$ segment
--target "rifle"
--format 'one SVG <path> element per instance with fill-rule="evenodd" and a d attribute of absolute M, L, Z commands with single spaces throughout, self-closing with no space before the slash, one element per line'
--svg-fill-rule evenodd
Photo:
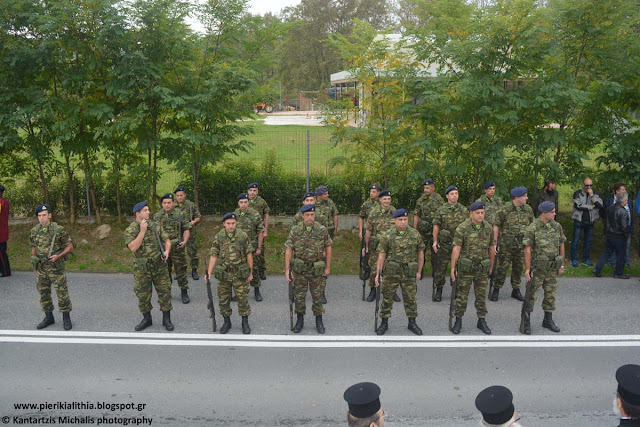
<path fill-rule="evenodd" d="M 495 259 L 494 258 L 494 263 L 490 276 L 488 295 L 489 299 L 491 300 L 494 284 L 495 275 L 499 259 L 500 253 L 500 249 L 497 243 L 496 245 L 496 249 L 497 253 Z"/>
<path fill-rule="evenodd" d="M 448 326 L 450 332 L 453 326 L 453 320 L 455 311 L 457 294 L 458 274 L 456 267 L 454 274 L 455 280 L 451 282 L 452 287 L 451 292 L 451 296 L 449 312 L 449 317 Z"/>
<path fill-rule="evenodd" d="M 380 302 L 380 297 L 381 291 L 380 289 L 382 285 L 382 272 L 378 270 L 378 274 L 380 277 L 380 285 L 376 286 L 376 298 L 374 322 L 374 332 L 377 331 L 378 327 L 379 310 Z"/>
<path fill-rule="evenodd" d="M 439 257 L 438 253 L 433 250 L 433 248 L 431 248 L 431 252 L 432 278 L 432 301 L 435 301 L 435 296 L 437 287 L 436 284 L 437 269 L 439 258 Z"/>
<path fill-rule="evenodd" d="M 364 301 L 365 297 L 366 281 L 370 278 L 371 270 L 369 266 L 369 252 L 365 251 L 364 255 L 362 253 L 366 246 L 365 243 L 364 236 L 361 240 L 360 261 L 360 271 L 359 278 L 363 281 L 362 288 L 362 301 Z"/>
<path fill-rule="evenodd" d="M 210 317 L 212 320 L 212 324 L 213 332 L 216 332 L 217 328 L 217 324 L 215 315 L 215 311 L 212 292 L 211 285 L 210 277 L 208 271 L 208 260 L 205 259 L 206 277 L 205 276 L 206 282 L 207 294 L 209 302 L 207 307 L 210 311 Z"/>
<path fill-rule="evenodd" d="M 55 251 L 52 253 L 47 257 L 47 261 L 49 261 L 50 260 L 52 256 L 61 254 L 65 249 L 66 248 L 62 248 Z M 62 257 L 63 260 L 66 261 L 68 260 L 69 255 L 73 255 L 74 254 L 72 250 L 71 252 L 70 252 Z M 77 248 L 75 242 L 72 242 L 73 249 Z"/>
<path fill-rule="evenodd" d="M 521 321 L 519 331 L 523 334 L 525 333 L 524 328 L 526 321 L 530 322 L 530 313 L 526 309 L 528 306 L 528 302 L 527 298 L 529 290 L 529 286 L 531 282 L 527 282 L 526 287 L 525 296 L 525 300 L 522 307 L 521 314 Z"/>
<path fill-rule="evenodd" d="M 293 331 L 294 327 L 293 317 L 294 311 L 294 299 L 293 282 L 293 278 L 290 272 L 289 275 L 288 289 L 289 297 L 289 301 L 290 323 L 290 330 Z"/>
<path fill-rule="evenodd" d="M 168 258 L 164 255 L 163 246 L 161 239 L 156 226 L 155 222 L 151 222 L 152 229 L 154 232 L 158 243 L 162 261 L 166 262 Z"/>

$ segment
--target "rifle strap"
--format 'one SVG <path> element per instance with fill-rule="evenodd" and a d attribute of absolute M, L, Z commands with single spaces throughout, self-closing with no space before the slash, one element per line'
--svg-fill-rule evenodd
<path fill-rule="evenodd" d="M 156 237 L 158 245 L 158 248 L 161 254 L 164 254 L 162 242 L 158 231 L 156 226 L 155 222 L 151 222 L 152 229 Z"/>
<path fill-rule="evenodd" d="M 55 243 L 58 232 L 57 227 L 52 238 L 49 249 L 48 257 L 51 257 Z"/>

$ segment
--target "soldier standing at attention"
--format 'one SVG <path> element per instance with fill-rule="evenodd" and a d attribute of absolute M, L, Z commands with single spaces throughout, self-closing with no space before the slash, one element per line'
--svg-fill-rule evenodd
<path fill-rule="evenodd" d="M 216 234 L 209 252 L 210 258 L 207 274 L 210 278 L 212 271 L 218 282 L 217 290 L 219 301 L 219 308 L 224 320 L 223 326 L 219 329 L 221 334 L 226 334 L 232 326 L 230 319 L 232 312 L 230 303 L 233 289 L 236 293 L 238 302 L 238 311 L 242 318 L 242 328 L 243 334 L 250 334 L 251 330 L 248 323 L 248 317 L 252 312 L 248 301 L 249 285 L 253 278 L 253 254 L 254 250 L 248 235 L 240 229 L 237 229 L 237 223 L 238 215 L 234 212 L 223 215 L 223 229 Z"/>
<path fill-rule="evenodd" d="M 388 329 L 388 320 L 391 314 L 394 299 L 398 286 L 400 286 L 406 315 L 408 319 L 408 329 L 417 335 L 422 335 L 422 331 L 416 323 L 417 311 L 416 295 L 417 291 L 417 282 L 424 260 L 424 251 L 425 247 L 419 232 L 413 228 L 408 227 L 409 212 L 405 209 L 399 209 L 393 214 L 394 226 L 380 237 L 380 242 L 378 246 L 378 253 L 376 275 L 376 286 L 381 286 L 381 271 L 385 275 L 382 284 L 383 303 L 380 310 L 381 324 L 376 331 L 377 335 L 383 335 Z"/>
<path fill-rule="evenodd" d="M 66 331 L 72 329 L 72 324 L 70 318 L 70 313 L 72 306 L 69 296 L 65 271 L 65 263 L 66 257 L 73 249 L 73 244 L 69 235 L 64 227 L 51 221 L 52 216 L 50 205 L 44 204 L 37 207 L 35 211 L 40 223 L 31 229 L 29 239 L 31 247 L 31 260 L 37 279 L 37 289 L 40 296 L 40 305 L 45 314 L 45 318 L 35 328 L 42 329 L 55 323 L 53 312 L 54 307 L 51 295 L 51 286 L 53 283 L 58 299 L 59 310 L 63 315 L 63 326 Z"/>
<path fill-rule="evenodd" d="M 264 236 L 263 233 L 264 227 L 261 218 L 257 211 L 249 207 L 249 197 L 247 193 L 241 193 L 237 198 L 238 208 L 235 212 L 237 216 L 237 228 L 245 232 L 249 237 L 253 250 L 253 256 L 254 260 L 262 254 L 263 240 Z M 254 279 L 249 283 L 254 289 L 255 301 L 259 302 L 263 300 L 260 291 L 261 282 L 259 277 L 256 263 L 254 261 L 252 275 Z"/>
<path fill-rule="evenodd" d="M 442 289 L 445 283 L 447 272 L 447 267 L 451 258 L 452 244 L 455 231 L 457 227 L 469 217 L 469 210 L 458 202 L 459 195 L 457 187 L 450 185 L 445 192 L 447 202 L 440 207 L 433 218 L 433 242 L 432 247 L 434 252 L 438 254 L 438 263 L 436 275 L 436 292 L 433 301 L 440 302 L 442 298 Z"/>
<path fill-rule="evenodd" d="M 426 247 L 428 247 L 431 254 L 431 265 L 434 272 L 437 268 L 432 247 L 433 241 L 433 218 L 439 208 L 444 204 L 444 200 L 435 190 L 434 181 L 428 178 L 423 181 L 423 186 L 424 192 L 417 201 L 414 212 L 413 223 L 413 227 L 419 231 L 422 237 Z M 419 277 L 422 278 L 422 270 Z M 424 253 L 426 258 L 427 251 Z"/>
<path fill-rule="evenodd" d="M 175 209 L 174 194 L 167 193 L 161 197 L 161 203 L 162 211 L 156 213 L 154 219 L 168 235 L 171 241 L 172 249 L 167 260 L 167 264 L 171 263 L 175 268 L 178 284 L 181 290 L 181 299 L 184 304 L 188 304 L 190 301 L 188 294 L 187 264 L 185 247 L 190 239 L 190 232 L 191 226 L 188 218 L 183 215 L 183 211 L 179 208 Z"/>
<path fill-rule="evenodd" d="M 306 310 L 305 300 L 308 287 L 313 301 L 312 310 L 316 318 L 316 331 L 321 334 L 325 333 L 322 316 L 324 312 L 322 298 L 326 278 L 330 273 L 330 267 L 332 255 L 332 241 L 326 228 L 315 221 L 316 209 L 315 205 L 304 205 L 299 212 L 303 217 L 303 223 L 295 226 L 291 230 L 285 244 L 285 276 L 288 282 L 293 281 L 293 288 L 297 318 L 293 332 L 298 333 L 303 329 Z"/>
<path fill-rule="evenodd" d="M 336 205 L 329 197 L 329 192 L 327 186 L 319 186 L 316 190 L 316 221 L 326 228 L 329 234 L 329 237 L 333 240 L 338 229 L 338 213 Z M 323 279 L 323 288 L 322 303 L 326 304 L 327 302 L 325 290 L 326 290 L 326 276 Z"/>
<path fill-rule="evenodd" d="M 369 253 L 369 265 L 372 271 L 375 271 L 378 259 L 378 254 L 377 250 L 380 237 L 394 225 L 393 214 L 397 211 L 395 207 L 391 205 L 391 192 L 388 190 L 384 190 L 379 193 L 380 203 L 371 210 L 366 226 L 365 237 L 364 235 L 365 247 L 361 250 Z M 370 292 L 366 300 L 371 303 L 376 298 L 375 280 L 375 274 L 371 274 L 369 280 Z M 394 301 L 399 302 L 400 298 L 394 293 Z"/>
<path fill-rule="evenodd" d="M 259 184 L 255 182 L 248 185 L 247 191 L 249 198 L 249 206 L 258 212 L 263 223 L 264 230 L 263 233 L 263 245 L 259 254 L 257 254 L 254 260 L 257 265 L 257 269 L 259 273 L 259 278 L 262 280 L 266 280 L 266 268 L 265 257 L 266 245 L 268 234 L 268 230 L 270 214 L 270 209 L 266 201 L 258 195 L 259 191 Z"/>
<path fill-rule="evenodd" d="M 197 233 L 197 229 L 196 225 L 201 221 L 201 214 L 195 204 L 186 198 L 185 187 L 183 186 L 178 186 L 174 192 L 177 204 L 177 207 L 181 209 L 184 217 L 188 220 L 191 227 L 189 240 L 186 245 L 187 253 L 190 259 L 192 271 L 192 278 L 199 281 L 199 277 L 197 271 L 199 267 L 199 260 L 197 252 L 197 243 L 196 239 Z"/>
<path fill-rule="evenodd" d="M 511 279 L 512 292 L 511 297 L 520 301 L 524 300 L 520 290 L 523 265 L 523 256 L 524 250 L 522 243 L 524 231 L 534 220 L 533 210 L 527 203 L 527 187 L 516 187 L 511 190 L 512 202 L 499 210 L 493 223 L 494 237 L 499 248 L 498 263 L 495 276 L 493 293 L 490 297 L 490 301 L 498 301 L 500 290 L 504 284 L 509 266 L 512 268 Z"/>
<path fill-rule="evenodd" d="M 470 288 L 473 283 L 475 295 L 475 306 L 478 317 L 477 328 L 487 335 L 492 333 L 487 325 L 485 319 L 487 312 L 485 300 L 489 274 L 495 258 L 495 245 L 493 229 L 490 223 L 485 220 L 485 207 L 483 202 L 474 202 L 470 207 L 470 218 L 466 220 L 456 229 L 453 241 L 453 248 L 451 256 L 451 280 L 455 282 L 457 274 L 457 293 L 455 315 L 456 319 L 451 331 L 455 334 L 459 334 L 462 323 L 462 318 L 466 310 Z"/>
<path fill-rule="evenodd" d="M 540 286 L 544 291 L 544 296 L 542 307 L 545 313 L 542 326 L 554 332 L 560 331 L 553 321 L 552 314 L 555 309 L 555 297 L 557 289 L 557 277 L 564 272 L 564 262 L 565 250 L 564 243 L 566 239 L 561 225 L 553 219 L 556 214 L 555 205 L 551 202 L 544 202 L 537 207 L 541 217 L 536 219 L 526 228 L 523 240 L 524 250 L 525 276 L 527 284 L 523 306 L 523 334 L 531 335 L 530 317 L 529 316 L 533 309 Z"/>
<path fill-rule="evenodd" d="M 364 239 L 365 227 L 367 221 L 370 215 L 371 211 L 374 207 L 379 205 L 379 193 L 382 189 L 380 185 L 375 183 L 369 186 L 369 198 L 361 206 L 359 217 L 359 233 L 358 235 L 362 241 Z"/>
<path fill-rule="evenodd" d="M 308 205 L 314 205 L 316 201 L 315 198 L 315 193 L 311 192 L 306 192 L 308 193 L 305 193 L 302 199 L 302 204 L 303 206 Z M 302 213 L 298 212 L 297 212 L 294 217 L 293 222 L 293 226 L 303 223 Z"/>
<path fill-rule="evenodd" d="M 483 187 L 485 191 L 485 195 L 480 197 L 475 201 L 484 203 L 485 209 L 485 220 L 491 225 L 495 224 L 495 219 L 497 212 L 503 205 L 503 203 L 500 197 L 495 195 L 496 190 L 494 181 L 487 181 Z"/>
<path fill-rule="evenodd" d="M 134 291 L 138 299 L 138 307 L 143 316 L 143 320 L 135 327 L 135 331 L 140 331 L 152 325 L 151 308 L 152 286 L 155 286 L 160 308 L 163 313 L 163 326 L 169 331 L 175 330 L 170 318 L 170 312 L 172 308 L 171 297 L 171 284 L 166 261 L 169 257 L 172 245 L 169 236 L 160 224 L 150 221 L 150 212 L 146 202 L 140 202 L 134 206 L 135 221 L 130 224 L 125 231 L 125 244 L 132 252 L 134 256 Z"/>

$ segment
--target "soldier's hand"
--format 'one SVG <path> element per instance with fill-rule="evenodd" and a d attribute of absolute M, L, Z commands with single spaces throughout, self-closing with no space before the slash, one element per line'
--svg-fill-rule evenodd
<path fill-rule="evenodd" d="M 380 275 L 376 275 L 375 280 L 375 285 L 376 287 L 380 286 Z"/>
<path fill-rule="evenodd" d="M 499 249 L 497 245 L 495 248 L 495 255 L 498 255 L 499 251 Z"/>
<path fill-rule="evenodd" d="M 263 233 L 263 235 L 265 238 L 268 237 L 268 231 L 265 229 Z"/>
<path fill-rule="evenodd" d="M 55 263 L 58 259 L 59 261 L 60 255 L 56 254 L 55 255 L 51 255 L 49 258 L 49 261 L 53 263 Z"/>
<path fill-rule="evenodd" d="M 169 258 L 170 250 L 165 251 L 163 252 L 165 259 L 165 263 Z"/>
<path fill-rule="evenodd" d="M 420 281 L 421 279 L 421 273 L 419 272 L 417 273 L 416 274 L 416 282 Z"/>
<path fill-rule="evenodd" d="M 366 248 L 363 247 L 361 251 L 361 255 L 364 257 L 366 254 Z"/>
<path fill-rule="evenodd" d="M 456 271 L 452 271 L 450 274 L 450 275 L 452 282 L 455 282 L 456 281 L 455 272 Z"/>
<path fill-rule="evenodd" d="M 432 246 L 434 253 L 437 253 L 438 251 L 439 246 L 437 242 L 434 242 Z"/>
<path fill-rule="evenodd" d="M 527 282 L 531 280 L 532 276 L 529 269 L 528 269 L 526 270 L 525 271 L 525 277 Z"/>
<path fill-rule="evenodd" d="M 247 283 L 250 283 L 253 279 L 253 274 L 249 274 L 251 275 L 247 278 Z"/>
<path fill-rule="evenodd" d="M 285 276 L 287 283 L 290 283 L 291 282 L 291 278 L 289 270 L 285 270 Z"/>
<path fill-rule="evenodd" d="M 185 246 L 186 243 L 183 241 L 177 244 L 177 248 L 181 248 Z"/>
<path fill-rule="evenodd" d="M 326 267 L 323 272 L 322 276 L 324 277 L 328 277 L 330 274 L 330 268 L 328 267 Z"/>
<path fill-rule="evenodd" d="M 564 267 L 562 267 L 557 271 L 557 275 L 559 276 L 562 275 L 564 271 Z"/>
<path fill-rule="evenodd" d="M 258 248 L 255 253 L 255 255 L 260 255 L 262 252 L 261 248 Z"/>
<path fill-rule="evenodd" d="M 148 221 L 143 219 L 140 223 L 140 229 L 141 233 L 145 233 L 146 232 L 148 228 Z"/>

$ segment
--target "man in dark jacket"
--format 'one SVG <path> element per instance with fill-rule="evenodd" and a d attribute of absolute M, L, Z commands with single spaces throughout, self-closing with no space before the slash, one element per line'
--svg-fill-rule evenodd
<path fill-rule="evenodd" d="M 625 208 L 629 214 L 629 221 L 631 229 L 631 233 L 627 238 L 626 247 L 625 264 L 627 268 L 631 268 L 630 261 L 630 251 L 631 235 L 633 233 L 634 213 L 634 205 L 633 201 L 630 197 Z M 616 204 L 615 197 L 619 194 L 627 191 L 625 183 L 616 183 L 614 186 L 614 194 L 610 195 L 603 200 L 603 209 L 600 216 L 606 221 L 606 217 L 605 212 L 608 207 Z M 612 267 L 615 263 L 615 254 L 612 254 L 608 261 Z"/>
<path fill-rule="evenodd" d="M 593 180 L 589 177 L 585 177 L 583 181 L 583 188 L 576 191 L 573 195 L 574 210 L 572 215 L 573 223 L 573 237 L 571 247 L 571 263 L 573 268 L 578 267 L 578 246 L 580 242 L 582 231 L 584 231 L 584 239 L 582 259 L 584 265 L 591 266 L 593 265 L 590 259 L 590 254 L 593 231 L 595 221 L 600 217 L 599 212 L 603 205 L 602 199 L 593 189 Z"/>
<path fill-rule="evenodd" d="M 631 234 L 631 228 L 629 222 L 629 214 L 625 208 L 628 202 L 628 196 L 626 191 L 617 195 L 615 205 L 610 206 L 606 209 L 605 216 L 605 226 L 606 248 L 599 260 L 593 271 L 596 276 L 600 278 L 602 268 L 613 252 L 616 257 L 615 272 L 615 278 L 622 279 L 627 279 L 630 277 L 624 274 L 624 267 L 627 239 Z"/>

